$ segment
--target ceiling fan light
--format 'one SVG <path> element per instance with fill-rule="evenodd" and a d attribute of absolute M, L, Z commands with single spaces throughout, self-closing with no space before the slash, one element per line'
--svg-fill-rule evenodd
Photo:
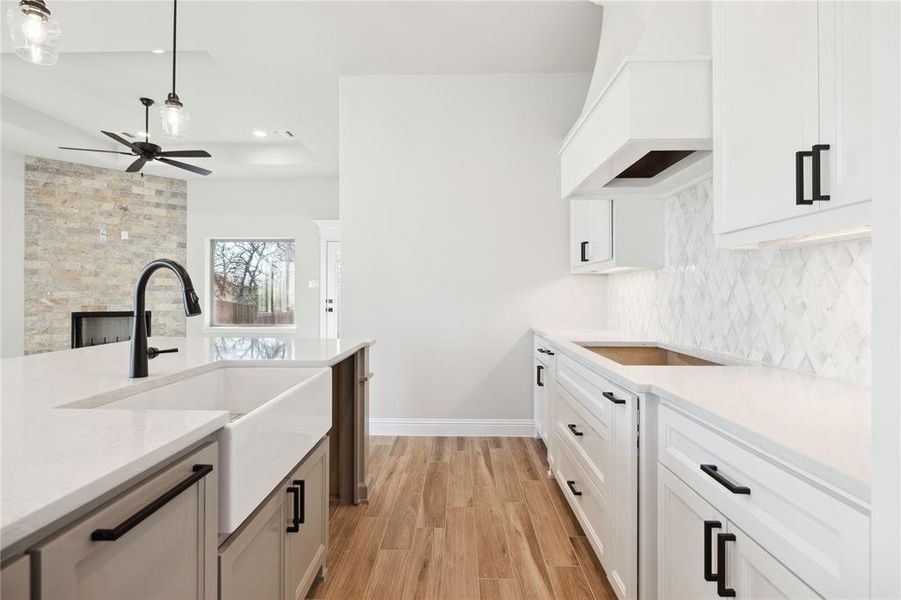
<path fill-rule="evenodd" d="M 42 0 L 21 0 L 18 6 L 8 10 L 7 16 L 15 54 L 24 60 L 33 64 L 42 65 L 52 65 L 57 62 L 59 51 L 58 47 L 61 30 L 59 23 L 52 19 L 51 13 Z"/>
<path fill-rule="evenodd" d="M 184 137 L 186 129 L 190 120 L 190 116 L 176 95 L 170 94 L 168 99 L 160 108 L 161 125 L 164 135 L 174 138 L 179 138 Z"/>

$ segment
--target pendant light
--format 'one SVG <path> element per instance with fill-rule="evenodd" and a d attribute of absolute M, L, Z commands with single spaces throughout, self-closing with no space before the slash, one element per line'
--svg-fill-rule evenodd
<path fill-rule="evenodd" d="M 51 65 L 56 64 L 58 57 L 58 44 L 61 32 L 58 22 L 52 19 L 51 11 L 46 5 L 44 0 L 20 0 L 18 6 L 9 9 L 7 15 L 15 53 L 19 57 L 28 62 L 38 65 Z"/>
<path fill-rule="evenodd" d="M 172 90 L 168 95 L 167 99 L 160 109 L 162 128 L 164 135 L 175 138 L 183 137 L 189 121 L 190 117 L 176 93 L 176 71 L 177 57 L 176 53 L 177 43 L 177 0 L 173 0 L 173 37 L 172 60 Z"/>

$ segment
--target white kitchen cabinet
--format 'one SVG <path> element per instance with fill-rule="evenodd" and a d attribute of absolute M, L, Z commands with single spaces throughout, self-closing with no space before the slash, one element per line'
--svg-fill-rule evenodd
<path fill-rule="evenodd" d="M 533 383 L 533 417 L 537 434 L 545 443 L 546 447 L 550 448 L 550 438 L 552 426 L 553 399 L 555 392 L 555 353 L 544 339 L 536 335 L 533 339 L 533 367 L 532 371 Z"/>
<path fill-rule="evenodd" d="M 725 539 L 718 545 L 726 550 L 726 578 L 720 583 L 735 588 L 738 597 L 817 597 L 867 597 L 869 590 L 869 509 L 848 496 L 777 460 L 770 459 L 766 454 L 667 404 L 660 404 L 658 414 L 658 580 L 658 593 L 661 598 L 669 597 L 669 585 L 676 590 L 689 588 L 677 577 L 668 577 L 685 558 L 679 549 L 667 542 L 667 534 L 682 527 L 671 522 L 679 512 L 666 506 L 676 506 L 668 495 L 674 495 L 702 517 L 705 513 L 697 507 L 705 503 L 721 516 L 722 527 L 711 533 L 717 542 L 721 533 L 731 534 L 735 539 Z M 713 552 L 718 562 L 719 550 Z"/>
<path fill-rule="evenodd" d="M 638 501 L 637 395 L 611 382 L 607 378 L 564 355 L 558 355 L 556 370 L 557 381 L 554 404 L 554 432 L 551 445 L 554 460 L 549 460 L 558 483 L 574 510 L 593 546 L 613 588 L 619 598 L 636 598 L 638 589 Z M 571 486 L 573 480 L 581 495 L 574 492 Z"/>
<path fill-rule="evenodd" d="M 735 590 L 735 597 L 753 600 L 768 598 L 789 598 L 794 599 L 821 598 L 813 590 L 740 529 L 729 523 L 727 532 L 721 539 L 718 537 L 717 551 L 724 550 L 723 563 L 725 567 L 724 588 Z"/>
<path fill-rule="evenodd" d="M 658 562 L 658 594 L 660 598 L 699 600 L 717 597 L 716 581 L 711 581 L 715 548 L 713 539 L 716 533 L 724 530 L 725 518 L 664 466 L 658 465 Z"/>
<path fill-rule="evenodd" d="M 571 246 L 570 251 L 571 269 L 574 274 L 599 274 L 641 268 L 657 268 L 664 265 L 664 202 L 657 200 L 638 199 L 616 200 L 582 198 L 571 201 Z"/>
<path fill-rule="evenodd" d="M 859 235 L 869 224 L 869 191 L 866 183 L 869 172 L 869 10 L 867 2 L 752 2 L 713 2 L 714 136 L 714 184 L 715 230 L 718 247 L 751 246 L 769 242 L 813 239 L 825 235 Z"/>
<path fill-rule="evenodd" d="M 658 477 L 658 597 L 665 599 L 699 600 L 727 596 L 752 599 L 771 598 L 818 598 L 817 594 L 769 553 L 664 466 L 659 464 Z"/>

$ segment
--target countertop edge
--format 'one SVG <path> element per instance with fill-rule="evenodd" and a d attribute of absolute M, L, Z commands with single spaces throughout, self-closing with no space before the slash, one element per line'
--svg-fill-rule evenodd
<path fill-rule="evenodd" d="M 26 516 L 4 525 L 0 529 L 0 550 L 4 555 L 27 538 L 31 544 L 40 540 L 30 540 L 36 535 L 40 536 L 49 535 L 53 531 L 42 531 L 77 510 L 91 503 L 156 466 L 216 432 L 228 423 L 228 413 L 221 411 L 210 411 L 209 421 L 191 428 L 167 443 L 124 464 L 117 469 L 56 500 L 35 509 Z"/>

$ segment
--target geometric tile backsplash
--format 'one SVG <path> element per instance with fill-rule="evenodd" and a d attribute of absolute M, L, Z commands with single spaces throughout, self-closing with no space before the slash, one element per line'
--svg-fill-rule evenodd
<path fill-rule="evenodd" d="M 869 239 L 795 247 L 748 250 L 715 249 L 710 178 L 666 200 L 666 268 L 613 274 L 608 277 L 608 323 L 611 328 L 646 335 L 675 344 L 712 351 L 751 361 L 869 385 L 871 369 L 871 243 Z"/>

